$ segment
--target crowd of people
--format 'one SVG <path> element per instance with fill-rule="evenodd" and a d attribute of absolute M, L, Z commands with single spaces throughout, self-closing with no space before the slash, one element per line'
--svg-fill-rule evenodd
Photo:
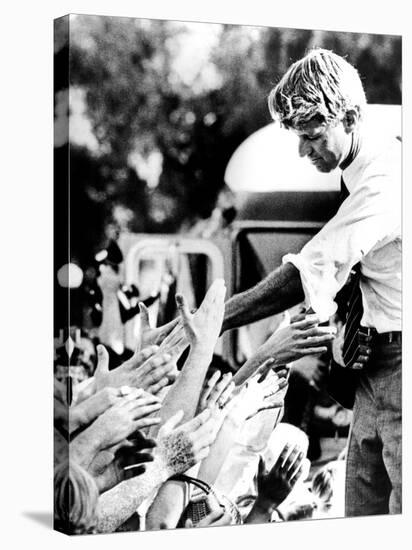
<path fill-rule="evenodd" d="M 176 294 L 177 318 L 162 326 L 152 327 L 149 308 L 140 303 L 140 332 L 134 352 L 115 353 L 122 330 L 120 316 L 112 313 L 118 306 L 116 292 L 121 285 L 120 276 L 110 266 L 102 265 L 98 282 L 103 294 L 103 313 L 97 346 L 77 329 L 67 340 L 56 344 L 55 389 L 55 525 L 58 530 L 71 534 L 267 522 L 313 517 L 329 506 L 338 478 L 320 472 L 308 481 L 307 437 L 302 431 L 281 421 L 292 361 L 326 351 L 334 338 L 334 328 L 319 325 L 318 316 L 301 314 L 294 317 L 289 325 L 279 328 L 235 374 L 218 370 L 214 360 L 214 351 L 221 330 L 225 306 L 225 282 L 219 279 L 212 284 L 199 308 L 191 311 L 183 294 Z M 64 369 L 62 349 L 66 352 L 66 361 L 77 364 Z M 80 367 L 83 376 L 76 376 Z"/>

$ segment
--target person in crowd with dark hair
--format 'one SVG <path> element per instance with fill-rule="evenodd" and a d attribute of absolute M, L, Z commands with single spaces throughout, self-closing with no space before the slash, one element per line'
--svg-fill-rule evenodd
<path fill-rule="evenodd" d="M 339 168 L 342 173 L 341 203 L 337 212 L 303 248 L 299 254 L 288 254 L 283 259 L 283 264 L 254 287 L 233 297 L 227 302 L 223 330 L 240 326 L 280 312 L 305 300 L 308 310 L 318 314 L 322 322 L 327 321 L 337 310 L 335 299 L 353 273 L 347 307 L 345 337 L 341 357 L 337 358 L 354 385 L 353 421 L 348 452 L 346 478 L 346 516 L 401 513 L 401 215 L 401 143 L 393 136 L 369 136 L 364 120 L 366 99 L 361 79 L 356 69 L 343 58 L 328 50 L 315 49 L 291 66 L 269 95 L 269 109 L 274 119 L 297 136 L 299 156 L 308 158 L 318 171 L 326 173 Z"/>

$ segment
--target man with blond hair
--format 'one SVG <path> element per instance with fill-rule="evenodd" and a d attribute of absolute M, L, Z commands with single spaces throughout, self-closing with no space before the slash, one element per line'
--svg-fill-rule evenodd
<path fill-rule="evenodd" d="M 337 212 L 298 254 L 286 254 L 282 265 L 254 287 L 233 297 L 227 302 L 223 330 L 234 328 L 285 310 L 305 300 L 306 306 L 326 322 L 337 310 L 335 298 L 354 272 L 346 322 L 345 339 L 341 361 L 344 368 L 356 370 L 356 389 L 346 471 L 346 516 L 401 513 L 401 186 L 401 143 L 395 139 L 375 139 L 366 132 L 364 121 L 366 102 L 365 93 L 357 70 L 342 57 L 323 49 L 315 49 L 291 66 L 269 95 L 269 108 L 273 118 L 298 136 L 298 155 L 308 158 L 318 171 L 327 173 L 337 168 L 342 171 L 341 203 Z"/>

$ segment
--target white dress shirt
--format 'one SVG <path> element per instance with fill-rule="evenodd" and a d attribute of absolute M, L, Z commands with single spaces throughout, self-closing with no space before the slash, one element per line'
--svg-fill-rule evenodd
<path fill-rule="evenodd" d="M 335 296 L 345 283 L 353 266 L 360 261 L 361 267 L 361 287 L 364 312 L 361 322 L 363 326 L 376 328 L 378 333 L 401 330 L 401 179 L 401 144 L 397 139 L 378 144 L 370 139 L 364 139 L 357 155 L 352 162 L 342 173 L 345 184 L 350 194 L 344 201 L 336 214 L 303 248 L 299 254 L 288 254 L 283 259 L 283 263 L 291 262 L 299 269 L 307 304 L 326 321 L 336 310 Z"/>

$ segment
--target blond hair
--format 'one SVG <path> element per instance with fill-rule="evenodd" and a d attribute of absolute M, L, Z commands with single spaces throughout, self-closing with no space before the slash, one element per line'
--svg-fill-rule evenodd
<path fill-rule="evenodd" d="M 340 118 L 350 109 L 356 109 L 361 117 L 366 104 L 366 95 L 358 71 L 343 58 L 328 50 L 318 48 L 312 50 L 304 57 L 292 65 L 270 93 L 268 99 L 269 109 L 273 120 L 279 120 L 281 124 L 287 128 L 299 129 L 300 126 L 315 117 L 319 117 L 320 121 L 329 123 Z"/>
<path fill-rule="evenodd" d="M 70 463 L 66 460 L 55 467 L 54 482 L 54 520 L 56 529 L 67 534 L 82 534 L 94 532 L 97 520 L 97 507 L 99 492 L 93 477 L 88 472 L 72 461 Z"/>

